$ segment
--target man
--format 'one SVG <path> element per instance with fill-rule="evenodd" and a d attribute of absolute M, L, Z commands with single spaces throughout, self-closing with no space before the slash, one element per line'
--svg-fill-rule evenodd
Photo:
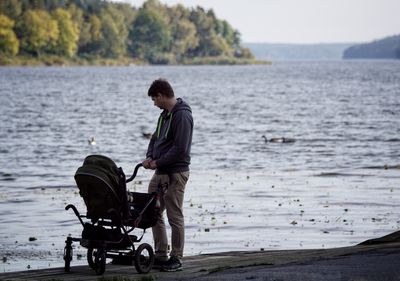
<path fill-rule="evenodd" d="M 157 191 L 159 186 L 165 187 L 161 195 L 160 202 L 160 216 L 156 225 L 152 228 L 155 245 L 155 266 L 161 266 L 162 271 L 175 271 L 182 270 L 182 260 L 184 245 L 184 223 L 183 208 L 184 190 L 189 177 L 190 154 L 193 128 L 193 120 L 190 106 L 180 98 L 175 98 L 174 92 L 167 80 L 159 79 L 153 82 L 148 91 L 148 95 L 153 101 L 155 106 L 159 107 L 162 111 L 158 119 L 157 127 L 150 141 L 146 155 L 147 159 L 143 161 L 143 167 L 147 169 L 154 169 L 155 172 L 149 184 L 149 192 Z M 169 224 L 171 227 L 171 250 L 170 257 L 168 260 L 168 240 L 163 215 L 164 210 L 166 210 Z"/>

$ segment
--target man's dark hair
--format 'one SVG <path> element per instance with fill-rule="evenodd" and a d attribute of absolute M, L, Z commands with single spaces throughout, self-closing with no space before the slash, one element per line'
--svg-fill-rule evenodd
<path fill-rule="evenodd" d="M 162 96 L 169 97 L 169 98 L 174 97 L 174 92 L 171 86 L 167 80 L 163 79 L 158 79 L 154 81 L 153 82 L 148 91 L 148 96 L 153 97 L 160 93 Z"/>

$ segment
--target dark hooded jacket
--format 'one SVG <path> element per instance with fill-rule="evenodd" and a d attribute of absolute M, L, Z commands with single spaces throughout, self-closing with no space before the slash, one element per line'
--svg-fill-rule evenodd
<path fill-rule="evenodd" d="M 169 114 L 167 110 L 165 110 L 161 113 L 158 120 L 157 128 L 150 141 L 146 155 L 156 161 L 157 167 L 156 174 L 168 174 L 187 171 L 189 170 L 191 145 L 192 141 L 193 127 L 193 120 L 190 106 L 184 101 L 178 97 L 176 104 Z"/>

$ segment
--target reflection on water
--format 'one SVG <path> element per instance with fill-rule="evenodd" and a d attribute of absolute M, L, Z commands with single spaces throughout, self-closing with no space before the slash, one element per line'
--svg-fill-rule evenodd
<path fill-rule="evenodd" d="M 219 251 L 332 247 L 353 245 L 366 239 L 386 234 L 399 228 L 398 207 L 400 188 L 400 64 L 396 62 L 298 62 L 274 64 L 270 66 L 200 67 L 126 67 L 107 68 L 95 67 L 61 68 L 0 68 L 0 224 L 5 227 L 0 228 L 0 253 L 3 258 L 1 271 L 62 265 L 62 252 L 66 234 L 80 235 L 80 226 L 73 214 L 63 210 L 66 203 L 74 203 L 83 213 L 85 208 L 74 184 L 73 175 L 87 154 L 103 154 L 112 158 L 128 173 L 145 155 L 148 139 L 142 135 L 154 130 L 158 111 L 147 96 L 147 89 L 154 78 L 165 77 L 170 80 L 179 96 L 184 97 L 192 106 L 195 124 L 192 154 L 192 171 L 185 197 L 186 233 L 186 255 Z M 144 192 L 152 172 L 142 170 L 131 189 Z M 269 138 L 280 137 L 295 138 L 295 143 L 264 142 L 263 135 Z M 86 257 L 84 249 L 76 248 L 75 255 Z M 151 243 L 151 233 L 146 233 L 144 240 Z M 72 264 L 86 264 L 84 257 Z M 87 144 L 93 136 L 97 145 Z"/>

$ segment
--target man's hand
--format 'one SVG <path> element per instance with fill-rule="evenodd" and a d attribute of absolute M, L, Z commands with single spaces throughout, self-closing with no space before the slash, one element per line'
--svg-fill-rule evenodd
<path fill-rule="evenodd" d="M 152 168 L 153 170 L 157 168 L 157 165 L 155 160 L 152 160 L 149 165 L 151 170 Z"/>
<path fill-rule="evenodd" d="M 152 158 L 149 158 L 145 159 L 142 163 L 143 167 L 146 169 L 151 169 L 150 164 L 152 162 Z"/>

